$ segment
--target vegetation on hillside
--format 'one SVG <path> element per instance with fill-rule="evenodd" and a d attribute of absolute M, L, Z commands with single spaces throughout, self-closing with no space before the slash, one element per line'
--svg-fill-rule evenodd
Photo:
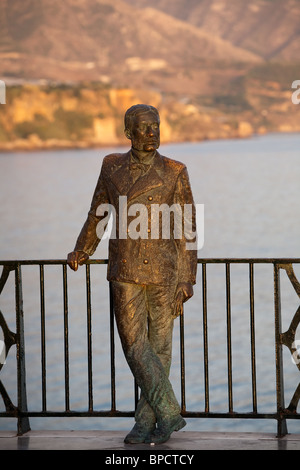
<path fill-rule="evenodd" d="M 230 90 L 225 88 L 209 95 L 196 94 L 179 98 L 178 95 L 146 90 L 123 88 L 115 88 L 95 82 L 83 82 L 75 84 L 51 83 L 40 85 L 16 85 L 7 87 L 6 105 L 0 105 L 0 149 L 28 148 L 122 145 L 127 143 L 123 133 L 123 117 L 126 110 L 133 104 L 144 102 L 150 103 L 159 109 L 162 121 L 161 128 L 162 142 L 196 141 L 221 138 L 246 137 L 255 133 L 300 131 L 299 110 L 291 101 L 292 90 L 291 85 L 299 69 L 296 65 L 284 66 L 280 64 L 271 63 L 252 67 L 248 72 L 234 79 L 234 83 Z"/>

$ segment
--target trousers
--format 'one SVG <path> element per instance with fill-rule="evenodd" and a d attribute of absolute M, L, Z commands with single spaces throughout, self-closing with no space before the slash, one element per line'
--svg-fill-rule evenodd
<path fill-rule="evenodd" d="M 171 419 L 180 413 L 180 407 L 176 398 L 171 384 L 168 378 L 171 364 L 172 350 L 172 339 L 174 318 L 172 314 L 176 286 L 165 286 L 143 285 L 116 281 L 112 281 L 113 298 L 116 322 L 123 350 L 128 364 L 141 390 L 141 397 L 137 405 L 135 420 L 145 425 L 163 421 L 167 419 Z"/>

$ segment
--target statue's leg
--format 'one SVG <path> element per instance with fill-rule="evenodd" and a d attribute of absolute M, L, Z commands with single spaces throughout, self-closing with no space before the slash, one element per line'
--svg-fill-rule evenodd
<path fill-rule="evenodd" d="M 148 313 L 148 338 L 153 350 L 158 356 L 165 370 L 167 377 L 169 374 L 172 357 L 172 346 L 173 324 L 174 320 L 172 316 L 172 305 L 174 300 L 175 286 L 162 287 L 160 286 L 146 286 L 146 294 Z M 152 421 L 156 421 L 155 414 L 147 401 L 142 394 L 141 396 L 136 411 L 136 421 L 144 422 L 148 417 L 152 416 Z"/>
<path fill-rule="evenodd" d="M 114 303 L 116 320 L 121 341 L 126 359 L 141 390 L 142 394 L 145 398 L 154 412 L 156 420 L 160 422 L 165 421 L 170 421 L 179 415 L 180 411 L 180 407 L 177 401 L 167 374 L 161 361 L 150 342 L 148 335 L 148 302 L 154 301 L 147 300 L 146 290 L 146 286 L 138 285 L 129 283 L 113 282 Z M 160 337 L 155 347 L 160 349 L 163 342 Z M 155 340 L 150 328 L 150 330 L 151 343 Z"/>
<path fill-rule="evenodd" d="M 173 315 L 174 301 L 176 286 L 147 286 L 147 296 L 149 308 L 149 341 L 164 367 L 165 372 L 169 377 L 172 355 L 172 345 L 173 327 L 174 319 Z M 172 432 L 180 429 L 186 425 L 185 421 L 179 414 L 161 417 L 157 421 L 157 428 L 151 434 L 151 436 L 146 438 L 145 442 L 162 443 L 168 440 Z"/>
<path fill-rule="evenodd" d="M 148 319 L 148 333 L 149 341 L 155 353 L 158 355 L 168 377 L 169 375 L 172 356 L 172 342 L 174 318 L 172 315 L 172 311 L 175 292 L 175 286 L 147 286 Z"/>

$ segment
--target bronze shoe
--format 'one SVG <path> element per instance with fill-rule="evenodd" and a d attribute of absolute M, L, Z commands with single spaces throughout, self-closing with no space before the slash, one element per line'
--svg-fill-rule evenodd
<path fill-rule="evenodd" d="M 147 425 L 148 424 L 143 424 L 136 422 L 134 426 L 128 435 L 125 437 L 124 442 L 128 444 L 137 444 L 142 443 L 146 441 L 146 439 L 149 439 L 152 432 L 154 432 L 155 428 L 155 424 L 156 423 Z"/>
<path fill-rule="evenodd" d="M 145 442 L 149 443 L 160 444 L 166 442 L 170 437 L 173 431 L 177 431 L 181 429 L 186 425 L 186 421 L 179 415 L 174 418 L 169 420 L 165 420 L 158 424 L 158 426 L 151 435 Z"/>

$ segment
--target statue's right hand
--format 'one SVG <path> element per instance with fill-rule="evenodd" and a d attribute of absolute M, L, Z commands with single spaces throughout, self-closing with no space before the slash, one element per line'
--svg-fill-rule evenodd
<path fill-rule="evenodd" d="M 67 257 L 67 262 L 69 266 L 72 270 L 77 271 L 78 267 L 78 265 L 82 265 L 89 257 L 89 255 L 82 251 L 74 251 L 70 253 L 69 253 Z"/>

